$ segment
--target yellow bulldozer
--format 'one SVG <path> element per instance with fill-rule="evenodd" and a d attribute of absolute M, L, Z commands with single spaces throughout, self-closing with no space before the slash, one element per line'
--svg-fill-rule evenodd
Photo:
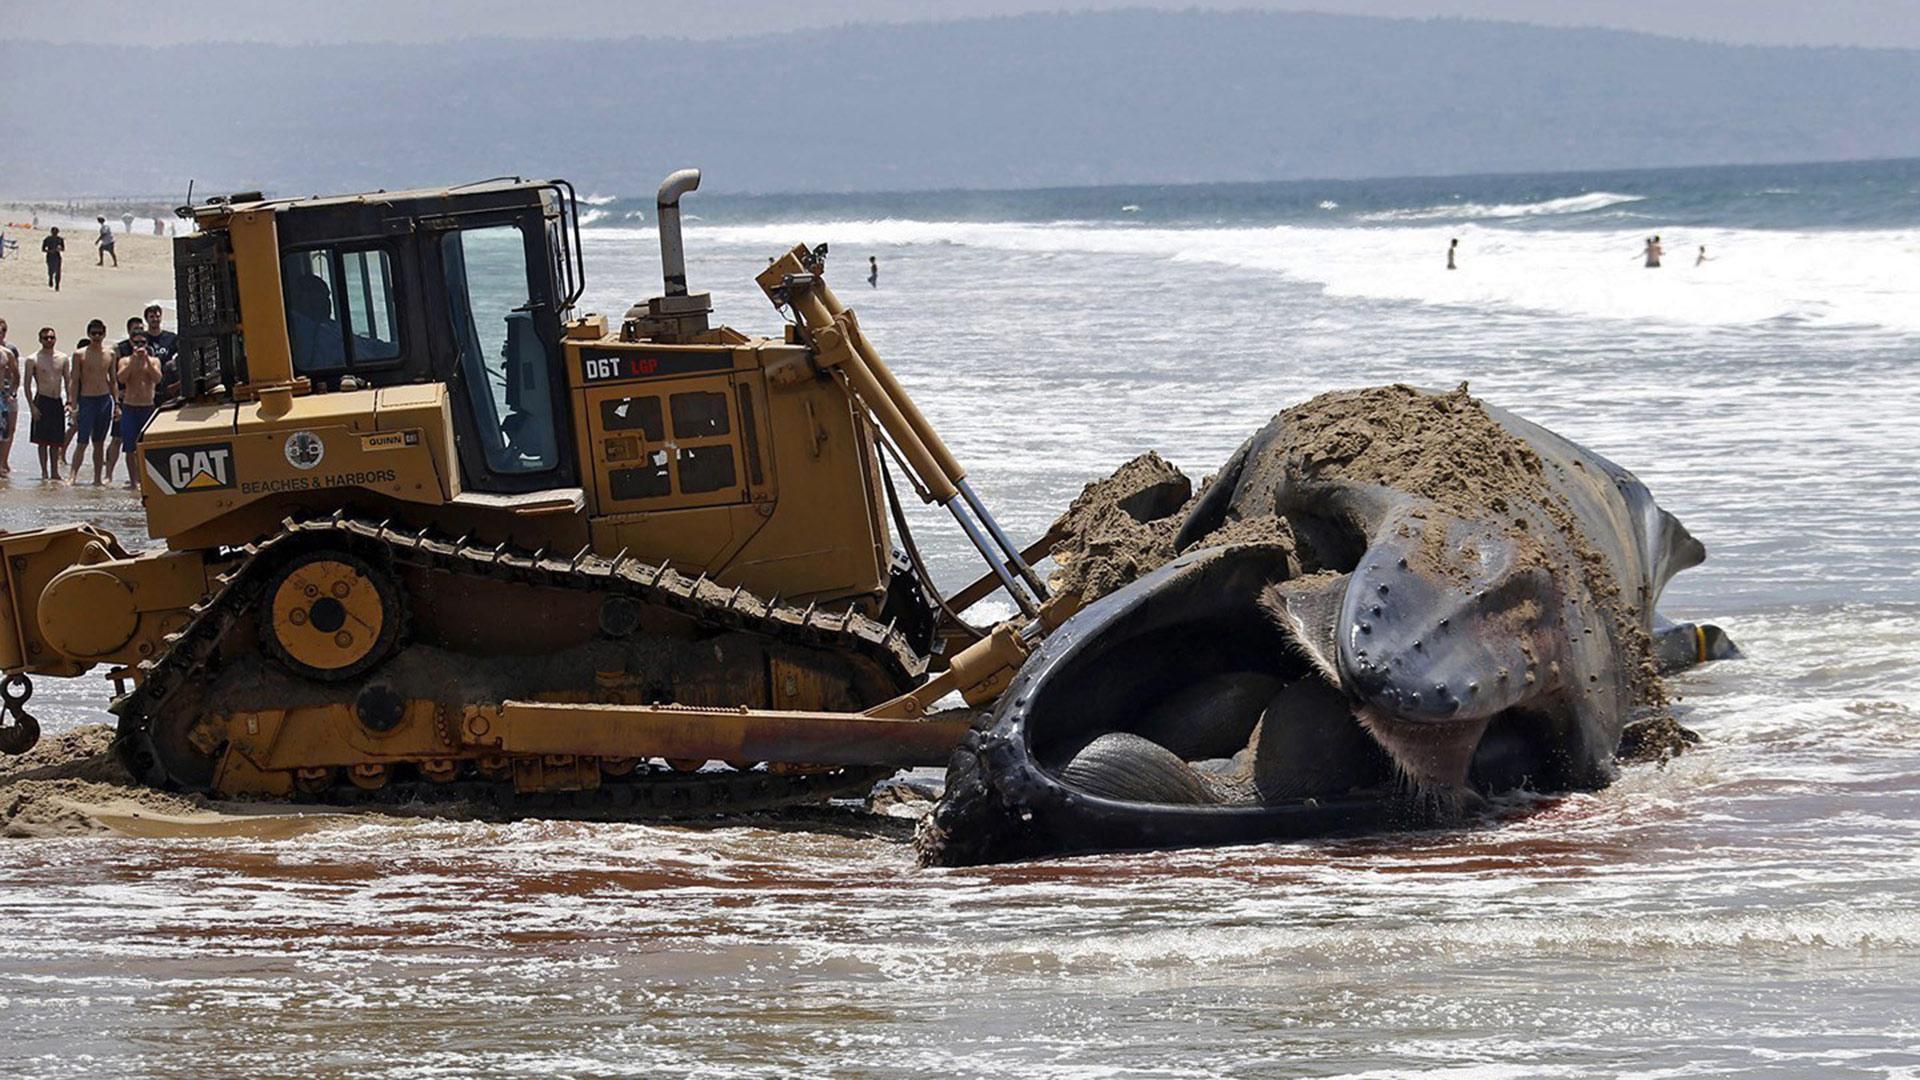
<path fill-rule="evenodd" d="M 144 782 L 225 797 L 354 797 L 356 792 L 489 791 L 519 802 L 650 816 L 709 814 L 811 801 L 859 790 L 897 767 L 942 762 L 963 736 L 969 713 L 932 708 L 949 693 L 982 707 L 1008 684 L 1035 640 L 1065 618 L 1072 598 L 1052 598 L 1030 565 L 1049 540 L 1019 549 L 989 514 L 957 462 L 822 277 L 827 249 L 799 246 L 773 260 L 756 281 L 789 322 L 778 339 L 711 325 L 709 295 L 687 291 L 678 202 L 700 178 L 683 169 L 661 185 L 657 209 L 665 294 L 628 310 L 620 323 L 574 309 L 585 287 L 576 196 L 566 181 L 499 180 L 452 188 L 293 200 L 238 194 L 181 208 L 195 227 L 175 241 L 180 399 L 147 427 L 137 462 L 152 547 L 138 552 L 85 523 L 0 535 L 0 750 L 18 753 L 36 741 L 29 675 L 75 677 L 101 666 L 114 685 L 118 756 Z M 904 467 L 921 498 L 944 505 L 988 564 L 981 579 L 947 599 L 934 592 L 902 514 L 888 459 Z M 972 626 L 958 613 L 1003 590 L 1021 614 L 991 629 Z"/>

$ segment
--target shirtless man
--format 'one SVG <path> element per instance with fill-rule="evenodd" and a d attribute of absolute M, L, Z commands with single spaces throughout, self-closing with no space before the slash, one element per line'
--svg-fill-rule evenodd
<path fill-rule="evenodd" d="M 70 396 L 75 412 L 77 441 L 72 466 L 72 478 L 77 482 L 81 463 L 90 444 L 93 451 L 93 484 L 101 484 L 106 439 L 111 428 L 115 410 L 115 367 L 113 353 L 106 343 L 106 327 L 103 321 L 95 318 L 87 326 L 88 343 L 74 354 L 68 378 Z"/>
<path fill-rule="evenodd" d="M 8 325 L 4 319 L 0 319 L 0 476 L 10 474 L 10 454 L 20 413 L 18 395 L 21 382 L 21 370 L 18 348 L 7 342 Z"/>
<path fill-rule="evenodd" d="M 37 449 L 43 479 L 61 480 L 61 456 L 65 441 L 65 421 L 64 396 L 68 382 L 69 359 L 55 348 L 57 336 L 52 328 L 43 326 L 38 336 L 41 347 L 30 359 L 27 366 L 28 388 L 32 411 L 30 437 Z"/>
<path fill-rule="evenodd" d="M 137 446 L 144 427 L 155 411 L 157 391 L 162 379 L 161 363 L 148 352 L 149 340 L 143 329 L 131 337 L 131 355 L 119 362 L 117 377 L 123 393 L 119 432 L 119 448 L 127 463 L 127 488 L 138 490 Z"/>

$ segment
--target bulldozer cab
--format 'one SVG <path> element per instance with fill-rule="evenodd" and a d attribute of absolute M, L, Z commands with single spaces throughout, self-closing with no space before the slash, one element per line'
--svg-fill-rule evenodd
<path fill-rule="evenodd" d="M 562 351 L 563 325 L 583 287 L 575 196 L 567 183 L 499 180 L 464 187 L 326 198 L 270 201 L 242 194 L 190 208 L 199 231 L 176 240 L 183 387 L 190 398 L 243 400 L 283 386 L 297 394 L 428 383 L 448 386 L 462 490 L 508 494 L 577 486 L 579 479 L 572 443 Z"/>

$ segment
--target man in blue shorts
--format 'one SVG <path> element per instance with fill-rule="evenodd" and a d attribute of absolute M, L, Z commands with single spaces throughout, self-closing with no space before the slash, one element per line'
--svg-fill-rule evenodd
<path fill-rule="evenodd" d="M 93 481 L 96 486 L 102 482 L 106 440 L 115 417 L 115 357 L 106 340 L 106 326 L 102 320 L 94 319 L 87 325 L 87 343 L 73 354 L 68 380 L 70 400 L 75 401 L 76 437 L 77 441 L 71 475 L 77 483 L 81 463 L 90 444 L 93 450 Z"/>
<path fill-rule="evenodd" d="M 144 328 L 132 334 L 130 355 L 118 363 L 117 380 L 122 396 L 122 406 L 119 424 L 119 449 L 127 463 L 127 486 L 136 490 L 138 486 L 137 446 L 146 424 L 155 412 L 157 392 L 163 377 L 160 361 L 151 354 L 149 339 Z"/>

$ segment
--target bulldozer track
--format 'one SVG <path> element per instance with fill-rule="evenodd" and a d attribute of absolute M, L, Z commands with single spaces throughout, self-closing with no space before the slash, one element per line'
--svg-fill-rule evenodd
<path fill-rule="evenodd" d="M 287 519 L 275 535 L 233 550 L 211 593 L 189 610 L 189 623 L 166 637 L 166 651 L 140 664 L 138 684 L 111 704 L 119 720 L 118 754 L 137 778 L 158 787 L 194 787 L 167 773 L 152 745 L 155 724 L 168 722 L 167 709 L 183 686 L 206 675 L 237 622 L 252 608 L 282 556 L 326 546 L 376 555 L 397 568 L 416 568 L 541 587 L 586 590 L 664 608 L 692 619 L 705 632 L 737 631 L 862 657 L 876 666 L 901 691 L 923 675 L 925 663 L 900 632 L 857 613 L 788 605 L 621 555 L 609 558 L 585 549 L 564 558 L 504 545 L 489 547 L 435 537 L 430 529 L 409 530 L 341 513 L 310 520 Z M 845 768 L 826 772 L 779 774 L 764 770 L 685 773 L 645 769 L 585 791 L 515 796 L 509 783 L 406 783 L 398 793 L 404 797 L 491 800 L 512 813 L 647 818 L 739 812 L 816 801 L 860 789 L 891 769 Z M 393 794 L 340 790 L 323 797 L 350 803 L 368 803 Z"/>

